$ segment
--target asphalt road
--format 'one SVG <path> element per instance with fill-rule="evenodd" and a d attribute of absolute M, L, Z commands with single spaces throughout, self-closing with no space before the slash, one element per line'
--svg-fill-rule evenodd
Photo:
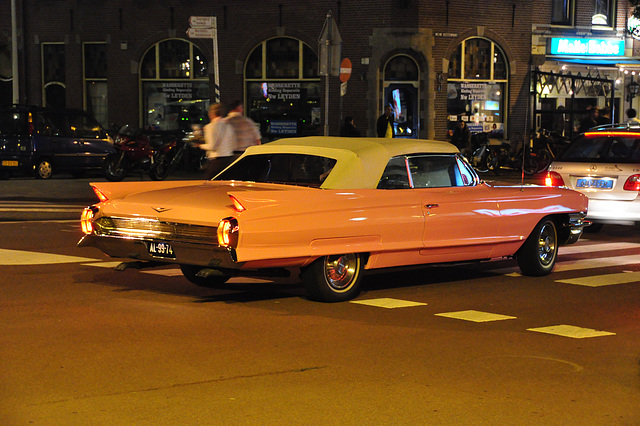
<path fill-rule="evenodd" d="M 118 424 L 333 425 L 375 424 L 492 425 L 640 425 L 640 256 L 640 229 L 613 226 L 560 250 L 556 272 L 545 278 L 520 277 L 513 261 L 422 268 L 367 276 L 363 294 L 353 303 L 327 304 L 308 302 L 298 280 L 278 281 L 236 279 L 225 289 L 209 289 L 193 286 L 174 268 L 115 271 L 116 259 L 109 259 L 93 248 L 81 249 L 74 246 L 80 236 L 77 222 L 0 222 L 0 425 Z"/>

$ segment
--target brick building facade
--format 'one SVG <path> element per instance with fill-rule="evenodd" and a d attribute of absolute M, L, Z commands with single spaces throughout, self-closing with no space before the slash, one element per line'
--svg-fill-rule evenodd
<path fill-rule="evenodd" d="M 535 31 L 550 24 L 554 1 L 524 2 L 509 0 L 437 0 L 319 1 L 308 3 L 286 0 L 212 2 L 171 0 L 99 1 L 61 0 L 57 1 L 3 0 L 0 21 L 0 104 L 13 103 L 10 74 L 11 46 L 11 6 L 14 2 L 18 26 L 19 103 L 75 107 L 91 110 L 102 122 L 174 128 L 202 116 L 202 108 L 216 96 L 213 41 L 206 38 L 188 38 L 190 16 L 216 16 L 219 78 L 221 101 L 244 100 L 246 112 L 259 122 L 269 137 L 322 133 L 325 109 L 328 105 L 328 135 L 338 135 L 342 117 L 350 115 L 364 135 L 376 135 L 376 120 L 386 104 L 393 104 L 398 119 L 397 136 L 444 139 L 453 122 L 460 118 L 469 122 L 475 131 L 488 131 L 495 127 L 508 137 L 517 134 L 526 135 L 533 126 L 531 79 L 533 45 L 541 41 Z M 330 11 L 342 38 L 342 58 L 349 58 L 353 68 L 342 97 L 338 76 L 318 76 L 319 40 Z M 594 1 L 564 1 L 572 6 L 572 24 L 562 28 L 580 35 L 584 20 L 591 19 Z M 617 27 L 624 27 L 629 7 L 626 1 L 616 1 Z M 617 37 L 629 38 L 614 28 Z M 328 104 L 325 93 L 328 80 Z"/>

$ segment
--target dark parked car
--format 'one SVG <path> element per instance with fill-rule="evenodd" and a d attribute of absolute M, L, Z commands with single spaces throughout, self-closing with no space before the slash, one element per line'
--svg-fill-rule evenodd
<path fill-rule="evenodd" d="M 0 110 L 0 177 L 9 177 L 17 172 L 24 173 L 33 173 L 37 178 L 48 179 L 55 173 L 65 171 L 77 176 L 88 170 L 100 170 L 104 159 L 110 153 L 115 152 L 106 132 L 95 119 L 84 111 L 67 109 L 55 110 L 31 106 L 17 106 Z"/>

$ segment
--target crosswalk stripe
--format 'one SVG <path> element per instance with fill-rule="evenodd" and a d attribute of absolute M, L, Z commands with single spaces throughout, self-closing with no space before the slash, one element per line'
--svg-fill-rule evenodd
<path fill-rule="evenodd" d="M 624 242 L 619 242 L 617 243 L 606 243 L 586 244 L 582 244 L 578 243 L 564 247 L 562 247 L 558 250 L 560 255 L 576 254 L 598 252 L 605 252 L 609 251 L 636 248 L 640 248 L 640 243 Z"/>
<path fill-rule="evenodd" d="M 62 212 L 75 212 L 80 211 L 87 205 L 81 204 L 65 204 L 41 202 L 28 202 L 11 201 L 7 202 L 0 202 L 0 212 L 22 212 L 31 211 L 55 213 Z"/>
<path fill-rule="evenodd" d="M 475 322 L 486 322 L 503 320 L 512 319 L 516 319 L 516 317 L 472 310 L 468 310 L 464 311 L 453 312 L 434 314 L 437 316 L 463 320 Z"/>
<path fill-rule="evenodd" d="M 376 298 L 378 299 L 355 300 L 350 301 L 350 303 L 357 304 L 365 305 L 383 308 L 389 309 L 409 307 L 422 306 L 427 305 L 426 303 L 422 303 L 390 298 Z"/>
<path fill-rule="evenodd" d="M 5 266 L 30 265 L 56 264 L 65 263 L 76 263 L 94 261 L 96 263 L 97 259 L 64 255 L 16 250 L 0 249 L 0 265 Z"/>
<path fill-rule="evenodd" d="M 611 336 L 617 334 L 611 332 L 601 331 L 587 328 L 583 328 L 569 325 L 557 325 L 553 326 L 526 329 L 530 331 L 563 336 L 561 337 L 578 338 L 587 338 L 607 336 Z"/>
<path fill-rule="evenodd" d="M 640 272 L 624 272 L 620 273 L 610 274 L 582 277 L 582 278 L 565 279 L 557 280 L 555 282 L 593 287 L 597 287 L 630 283 L 635 282 L 640 282 Z"/>
<path fill-rule="evenodd" d="M 573 271 L 576 270 L 592 269 L 611 266 L 619 266 L 633 264 L 640 264 L 640 255 L 635 255 L 604 257 L 593 259 L 584 259 L 572 261 L 561 261 L 556 264 L 555 272 Z"/>
<path fill-rule="evenodd" d="M 619 266 L 635 264 L 640 264 L 640 254 L 636 255 L 615 256 L 590 259 L 570 260 L 564 260 L 559 256 L 558 260 L 554 269 L 554 272 L 562 272 L 593 269 L 614 266 Z M 512 267 L 496 269 L 492 269 L 491 272 L 502 275 L 515 276 L 520 276 L 517 265 Z"/>

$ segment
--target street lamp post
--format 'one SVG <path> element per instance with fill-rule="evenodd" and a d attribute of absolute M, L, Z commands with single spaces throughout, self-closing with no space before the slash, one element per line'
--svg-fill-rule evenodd
<path fill-rule="evenodd" d="M 633 76 L 632 78 L 632 82 L 628 85 L 627 86 L 627 90 L 628 94 L 627 95 L 627 100 L 629 101 L 629 105 L 631 108 L 631 103 L 633 99 L 638 93 L 640 90 L 640 86 L 637 82 L 633 81 Z"/>
<path fill-rule="evenodd" d="M 18 59 L 18 43 L 17 39 L 18 35 L 17 25 L 17 21 L 16 0 L 11 0 L 11 29 L 12 33 L 11 38 L 12 60 L 12 97 L 14 105 L 20 102 L 19 92 Z"/>

